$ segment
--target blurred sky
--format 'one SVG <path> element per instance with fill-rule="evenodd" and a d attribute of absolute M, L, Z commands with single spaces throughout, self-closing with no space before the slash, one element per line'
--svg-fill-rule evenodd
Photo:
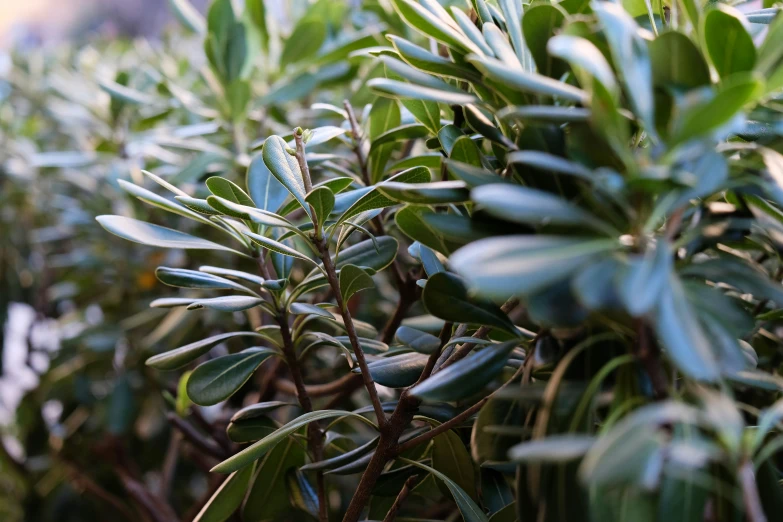
<path fill-rule="evenodd" d="M 151 36 L 157 35 L 170 19 L 169 4 L 166 0 L 0 0 L 0 47 L 29 44 L 48 43 L 86 37 L 95 32 L 132 36 L 142 35 Z M 207 0 L 190 0 L 195 6 L 202 9 L 207 4 Z"/>

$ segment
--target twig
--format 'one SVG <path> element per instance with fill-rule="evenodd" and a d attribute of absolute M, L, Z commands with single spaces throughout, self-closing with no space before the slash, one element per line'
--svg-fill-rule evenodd
<path fill-rule="evenodd" d="M 93 480 L 88 476 L 80 471 L 77 467 L 69 462 L 65 462 L 69 474 L 72 480 L 83 488 L 105 502 L 110 505 L 125 518 L 131 522 L 136 522 L 137 516 L 124 504 L 120 498 L 110 493 Z"/>
<path fill-rule="evenodd" d="M 653 393 L 656 399 L 664 399 L 668 394 L 668 386 L 665 372 L 661 364 L 659 351 L 657 345 L 652 341 L 649 330 L 643 320 L 636 320 L 636 327 L 638 343 L 636 355 L 644 368 L 650 380 L 653 389 Z"/>
<path fill-rule="evenodd" d="M 322 238 L 317 244 L 327 277 L 334 294 L 337 305 L 341 312 L 345 327 L 359 366 L 364 384 L 367 390 L 376 415 L 381 433 L 385 430 L 387 420 L 382 408 L 373 379 L 368 368 L 365 356 L 359 342 L 357 333 L 350 312 L 343 301 L 335 267 L 330 256 L 326 240 Z"/>
<path fill-rule="evenodd" d="M 449 358 L 443 362 L 440 366 L 436 368 L 435 373 L 445 368 L 467 356 L 475 347 L 475 343 L 465 343 L 455 350 Z M 508 313 L 519 304 L 519 300 L 515 298 L 511 298 L 501 306 L 501 310 L 505 313 Z M 486 337 L 492 328 L 481 326 L 472 337 L 478 339 L 482 339 Z"/>
<path fill-rule="evenodd" d="M 395 456 L 430 440 L 436 436 L 451 429 L 478 412 L 491 397 L 506 387 L 525 371 L 527 364 L 522 364 L 516 371 L 513 376 L 497 389 L 473 405 L 451 419 L 424 433 L 397 446 L 394 453 Z"/>
<path fill-rule="evenodd" d="M 349 373 L 339 379 L 328 383 L 305 385 L 307 392 L 310 397 L 320 397 L 332 395 L 340 393 L 347 389 L 355 389 L 355 385 L 362 382 L 361 376 L 357 374 Z M 294 382 L 284 379 L 277 379 L 274 383 L 275 388 L 280 391 L 291 395 L 296 395 L 296 388 Z"/>
<path fill-rule="evenodd" d="M 382 408 L 373 379 L 369 372 L 364 354 L 359 342 L 355 327 L 349 310 L 343 301 L 336 270 L 330 255 L 327 240 L 322 237 L 313 237 L 312 242 L 317 248 L 321 258 L 327 278 L 344 321 L 346 330 L 361 371 L 361 375 L 376 414 L 380 431 L 384 430 L 387 420 Z M 304 178 L 306 178 L 305 185 L 309 184 L 309 172 L 304 151 L 304 144 L 300 136 L 296 141 L 296 152 Z M 297 128 L 295 136 L 301 132 L 301 128 Z"/>
<path fill-rule="evenodd" d="M 294 135 L 296 146 L 296 158 L 299 164 L 305 188 L 305 192 L 308 193 L 312 191 L 312 183 L 308 165 L 306 160 L 305 149 L 303 138 L 303 130 L 301 127 L 297 127 L 294 131 Z"/>
<path fill-rule="evenodd" d="M 383 520 L 383 522 L 393 522 L 400 509 L 401 505 L 409 495 L 418 479 L 418 475 L 413 475 L 407 479 L 403 487 Z"/>
<path fill-rule="evenodd" d="M 432 429 L 397 446 L 394 455 L 398 455 L 406 451 L 432 439 L 436 436 L 447 431 L 463 422 L 481 409 L 488 400 L 491 395 L 482 399 L 470 407 L 454 417 Z"/>
<path fill-rule="evenodd" d="M 222 462 L 228 456 L 219 445 L 212 440 L 206 438 L 187 422 L 172 412 L 168 412 L 167 418 L 172 425 L 181 432 L 186 440 Z"/>
<path fill-rule="evenodd" d="M 283 307 L 278 313 L 276 319 L 279 325 L 283 342 L 283 353 L 289 368 L 296 390 L 297 399 L 305 413 L 309 413 L 313 411 L 312 403 L 305 386 L 299 362 L 297 358 L 288 320 L 288 313 Z M 323 433 L 317 422 L 312 422 L 308 424 L 308 444 L 314 463 L 323 460 Z M 318 470 L 316 474 L 317 490 L 319 505 L 319 522 L 328 522 L 328 503 L 325 492 L 324 474 L 322 470 Z"/>
<path fill-rule="evenodd" d="M 363 137 L 359 125 L 352 107 L 348 100 L 344 100 L 343 104 L 347 114 L 349 123 L 351 127 L 352 137 L 354 145 L 354 151 L 359 163 L 362 180 L 368 187 L 371 183 L 367 167 L 367 160 L 364 156 L 361 146 Z"/>
<path fill-rule="evenodd" d="M 178 431 L 172 430 L 162 469 L 161 478 L 161 484 L 160 493 L 162 497 L 166 498 L 170 495 L 171 487 L 176 470 L 182 434 Z"/>

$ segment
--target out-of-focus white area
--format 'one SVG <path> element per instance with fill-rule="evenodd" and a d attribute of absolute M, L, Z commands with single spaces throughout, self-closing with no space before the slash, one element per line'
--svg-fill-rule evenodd
<path fill-rule="evenodd" d="M 9 424 L 13 421 L 17 406 L 25 394 L 39 384 L 39 375 L 48 370 L 51 356 L 60 348 L 60 334 L 56 320 L 38 317 L 32 306 L 20 303 L 12 303 L 8 310 L 8 319 L 3 328 L 5 343 L 0 352 L 2 356 L 2 374 L 0 374 L 0 426 Z"/>
<path fill-rule="evenodd" d="M 92 33 L 99 33 L 104 35 L 143 36 L 156 36 L 171 19 L 168 0 L 0 0 L 0 48 L 7 48 L 13 46 L 27 46 L 87 38 Z M 208 2 L 204 0 L 191 0 L 192 4 L 203 11 Z"/>

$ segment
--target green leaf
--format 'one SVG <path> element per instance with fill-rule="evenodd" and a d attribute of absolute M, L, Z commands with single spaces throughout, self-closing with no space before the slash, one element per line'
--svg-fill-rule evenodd
<path fill-rule="evenodd" d="M 518 330 L 503 311 L 491 302 L 483 301 L 469 296 L 467 287 L 463 279 L 453 274 L 445 272 L 440 272 L 429 278 L 422 294 L 422 301 L 424 305 L 431 314 L 448 321 L 459 323 L 486 325 L 501 329 L 515 336 L 519 335 Z"/>
<path fill-rule="evenodd" d="M 375 436 L 367 442 L 351 450 L 331 458 L 316 462 L 313 462 L 302 467 L 301 471 L 328 470 L 332 470 L 353 462 L 372 451 L 378 445 L 379 437 Z"/>
<path fill-rule="evenodd" d="M 246 182 L 248 192 L 257 207 L 270 212 L 276 212 L 283 203 L 288 195 L 288 191 L 271 172 L 264 162 L 262 155 L 260 154 L 253 158 L 247 170 Z"/>
<path fill-rule="evenodd" d="M 451 429 L 434 437 L 431 456 L 432 460 L 432 467 L 448 477 L 473 499 L 477 499 L 477 491 L 473 465 L 470 455 L 459 436 Z"/>
<path fill-rule="evenodd" d="M 196 516 L 192 522 L 223 522 L 229 518 L 239 507 L 244 499 L 249 484 L 255 467 L 248 467 L 237 471 L 228 476 Z"/>
<path fill-rule="evenodd" d="M 371 144 L 371 153 L 377 148 L 385 144 L 405 140 L 409 140 L 427 136 L 429 132 L 426 126 L 419 124 L 406 124 L 391 129 L 383 133 L 373 140 Z"/>
<path fill-rule="evenodd" d="M 400 458 L 401 461 L 420 468 L 431 473 L 437 478 L 445 483 L 452 495 L 465 521 L 466 522 L 488 522 L 488 518 L 475 502 L 457 484 L 442 473 L 430 467 L 418 462 L 403 458 Z"/>
<path fill-rule="evenodd" d="M 423 400 L 451 402 L 466 398 L 480 391 L 495 378 L 499 375 L 514 348 L 520 343 L 516 340 L 500 344 L 488 346 L 456 362 L 436 373 L 411 389 L 410 394 Z"/>
<path fill-rule="evenodd" d="M 191 210 L 198 213 L 210 216 L 215 215 L 219 215 L 222 213 L 216 210 L 211 206 L 209 204 L 206 199 L 200 199 L 187 196 L 175 196 L 175 199 Z"/>
<path fill-rule="evenodd" d="M 602 221 L 586 211 L 555 195 L 535 189 L 502 183 L 484 185 L 474 188 L 470 197 L 490 214 L 502 219 L 523 224 L 545 225 L 549 224 L 562 225 L 584 225 L 599 231 L 611 234 L 612 228 Z"/>
<path fill-rule="evenodd" d="M 207 222 L 203 217 L 193 212 L 193 209 L 185 208 L 178 204 L 139 186 L 128 182 L 124 180 L 118 180 L 118 183 L 122 189 L 146 203 L 179 215 L 202 222 Z"/>
<path fill-rule="evenodd" d="M 555 35 L 566 19 L 566 14 L 558 4 L 541 3 L 526 7 L 522 16 L 522 33 L 540 74 L 554 78 L 559 78 L 567 69 L 564 63 L 549 56 L 547 49 L 548 40 Z"/>
<path fill-rule="evenodd" d="M 393 5 L 401 17 L 413 28 L 420 32 L 425 36 L 432 38 L 454 49 L 464 52 L 482 52 L 475 44 L 454 27 L 418 4 L 411 0 L 393 0 Z"/>
<path fill-rule="evenodd" d="M 379 97 L 374 102 L 370 111 L 369 118 L 369 137 L 370 143 L 388 130 L 398 127 L 401 121 L 400 110 L 397 101 L 389 98 Z M 394 149 L 393 145 L 389 144 L 385 146 L 377 147 L 369 154 L 368 165 L 371 183 L 376 183 L 381 180 L 385 171 L 385 167 Z"/>
<path fill-rule="evenodd" d="M 267 167 L 277 179 L 294 197 L 300 204 L 305 211 L 310 215 L 310 209 L 305 200 L 306 194 L 302 174 L 297 159 L 289 154 L 286 150 L 287 146 L 285 141 L 278 136 L 271 136 L 265 140 L 262 150 L 262 157 L 264 162 Z"/>
<path fill-rule="evenodd" d="M 406 326 L 400 326 L 395 333 L 395 337 L 399 342 L 417 352 L 428 355 L 436 351 L 440 348 L 440 339 L 434 335 Z"/>
<path fill-rule="evenodd" d="M 593 258 L 614 250 L 618 245 L 617 240 L 537 235 L 539 236 L 506 236 L 479 240 L 460 249 L 451 256 L 450 261 L 452 268 L 466 278 L 470 286 L 481 295 L 492 298 L 507 298 L 513 295 L 529 295 L 570 276 L 578 269 L 587 265 Z M 480 271 L 474 267 L 481 267 Z"/>
<path fill-rule="evenodd" d="M 693 379 L 711 382 L 717 381 L 720 377 L 721 372 L 713 350 L 712 344 L 700 325 L 695 312 L 685 296 L 683 287 L 678 277 L 672 273 L 669 278 L 668 284 L 662 289 L 655 312 L 654 320 L 656 332 L 666 350 L 666 354 L 683 373 Z"/>
<path fill-rule="evenodd" d="M 253 418 L 236 420 L 229 423 L 226 430 L 226 434 L 231 441 L 240 444 L 257 441 L 273 433 L 280 425 L 270 418 L 265 416 L 259 416 Z"/>
<path fill-rule="evenodd" d="M 177 18 L 183 26 L 200 35 L 206 34 L 206 21 L 199 11 L 187 0 L 169 0 L 169 5 Z"/>
<path fill-rule="evenodd" d="M 458 92 L 427 87 L 385 78 L 373 78 L 367 82 L 367 86 L 374 92 L 379 94 L 396 98 L 400 98 L 447 103 L 448 104 L 466 104 L 478 101 L 474 95 L 462 92 Z"/>
<path fill-rule="evenodd" d="M 579 434 L 554 434 L 542 439 L 524 442 L 511 448 L 509 452 L 509 459 L 513 462 L 526 463 L 530 462 L 537 463 L 562 463 L 579 459 L 585 455 L 596 441 L 594 436 Z"/>
<path fill-rule="evenodd" d="M 470 200 L 470 192 L 463 181 L 444 181 L 425 183 L 406 183 L 389 181 L 376 186 L 377 190 L 386 197 L 396 201 L 420 205 L 458 203 Z"/>
<path fill-rule="evenodd" d="M 431 178 L 429 170 L 424 167 L 414 167 L 398 174 L 381 183 L 365 193 L 350 206 L 340 217 L 337 221 L 335 226 L 339 226 L 347 220 L 364 212 L 394 205 L 395 201 L 383 195 L 377 188 L 391 182 L 410 183 L 420 183 L 429 182 Z"/>
<path fill-rule="evenodd" d="M 540 74 L 511 69 L 500 61 L 490 58 L 469 55 L 466 59 L 488 77 L 504 85 L 522 92 L 560 98 L 564 100 L 587 104 L 589 99 L 586 92 L 578 88 Z"/>
<path fill-rule="evenodd" d="M 290 438 L 267 453 L 257 467 L 252 487 L 247 495 L 247 499 L 242 512 L 243 520 L 249 521 L 265 521 L 294 519 L 286 516 L 292 510 L 291 505 L 288 485 L 285 479 L 287 472 L 301 467 L 306 462 L 306 451 L 295 438 Z"/>
<path fill-rule="evenodd" d="M 108 93 L 111 97 L 127 104 L 138 105 L 154 105 L 158 100 L 152 96 L 134 89 L 110 80 L 100 80 L 98 83 L 102 90 Z"/>
<path fill-rule="evenodd" d="M 492 462 L 507 461 L 508 451 L 513 445 L 521 440 L 519 435 L 512 432 L 499 431 L 504 428 L 513 429 L 522 424 L 527 414 L 527 410 L 520 400 L 512 400 L 508 398 L 490 397 L 478 413 L 473 424 L 470 441 L 472 458 L 476 463 L 481 464 Z M 468 340 L 463 342 L 472 342 Z"/>
<path fill-rule="evenodd" d="M 200 272 L 221 276 L 226 278 L 239 279 L 253 284 L 262 285 L 264 284 L 264 279 L 260 276 L 237 270 L 204 265 L 199 267 Z"/>
<path fill-rule="evenodd" d="M 633 18 L 624 10 L 620 4 L 611 3 L 591 2 L 592 7 L 603 27 L 615 65 L 620 73 L 629 100 L 634 112 L 644 125 L 648 134 L 655 135 L 655 116 L 652 71 L 646 43 L 639 34 L 639 28 Z"/>
<path fill-rule="evenodd" d="M 350 298 L 356 293 L 366 289 L 374 287 L 374 283 L 371 277 L 362 269 L 354 265 L 348 264 L 342 267 L 339 274 L 339 284 L 343 302 L 346 306 Z"/>
<path fill-rule="evenodd" d="M 514 119 L 532 123 L 572 123 L 589 121 L 590 113 L 589 109 L 574 107 L 553 106 L 543 105 L 528 105 L 526 106 L 510 106 L 505 108 L 498 112 L 498 117 L 503 120 Z M 524 151 L 527 152 L 535 152 L 533 151 Z"/>
<path fill-rule="evenodd" d="M 428 356 L 417 353 L 406 353 L 404 354 L 386 357 L 373 361 L 368 364 L 368 369 L 374 381 L 380 385 L 392 388 L 405 388 L 415 383 L 419 378 L 427 363 Z M 355 367 L 353 373 L 359 373 L 359 368 Z"/>
<path fill-rule="evenodd" d="M 284 244 L 261 235 L 246 231 L 242 233 L 250 238 L 255 243 L 271 251 L 287 256 L 300 259 L 314 264 L 314 261 L 305 255 L 294 249 Z"/>
<path fill-rule="evenodd" d="M 305 17 L 297 24 L 292 33 L 285 42 L 280 59 L 281 64 L 285 65 L 292 64 L 313 57 L 320 48 L 326 38 L 327 32 L 327 28 L 324 20 L 316 19 L 312 17 Z"/>
<path fill-rule="evenodd" d="M 689 89 L 711 84 L 709 69 L 705 60 L 696 44 L 684 34 L 676 31 L 667 31 L 648 43 L 648 47 L 652 70 L 652 77 L 656 86 Z"/>
<path fill-rule="evenodd" d="M 745 27 L 744 15 L 734 8 L 727 5 L 718 3 L 706 13 L 704 20 L 704 41 L 711 61 L 718 73 L 723 78 L 737 72 L 745 72 L 753 70 L 756 62 L 756 48 L 750 35 Z"/>
<path fill-rule="evenodd" d="M 731 121 L 741 110 L 748 103 L 755 99 L 763 93 L 763 83 L 758 79 L 749 75 L 738 75 L 718 84 L 715 96 L 706 101 L 687 108 L 680 114 L 671 140 L 673 144 L 679 144 L 694 138 L 707 135 Z"/>
<path fill-rule="evenodd" d="M 548 40 L 547 49 L 550 55 L 560 58 L 570 64 L 581 84 L 588 91 L 592 91 L 592 79 L 599 81 L 616 100 L 619 93 L 619 87 L 615 79 L 613 71 L 601 52 L 594 44 L 585 38 L 569 35 L 556 35 Z"/>
<path fill-rule="evenodd" d="M 445 255 L 449 254 L 458 246 L 444 238 L 442 234 L 433 227 L 427 222 L 426 217 L 436 213 L 425 211 L 425 207 L 411 206 L 407 206 L 397 212 L 395 216 L 395 222 L 400 230 L 409 237 Z"/>
<path fill-rule="evenodd" d="M 240 409 L 229 419 L 233 422 L 255 418 L 262 417 L 282 407 L 291 406 L 298 406 L 298 404 L 293 402 L 277 401 L 266 401 L 259 403 L 255 403 Z"/>
<path fill-rule="evenodd" d="M 156 355 L 147 359 L 146 365 L 159 370 L 174 370 L 180 368 L 197 359 L 208 352 L 215 345 L 227 339 L 235 337 L 245 336 L 261 338 L 260 334 L 253 332 L 232 332 L 214 336 L 194 342 L 167 352 Z"/>
<path fill-rule="evenodd" d="M 638 317 L 646 313 L 654 307 L 663 288 L 668 282 L 672 271 L 673 255 L 670 246 L 662 239 L 653 247 L 649 247 L 643 256 L 639 255 L 631 257 L 628 267 L 622 275 L 618 287 L 618 294 L 630 314 Z"/>
<path fill-rule="evenodd" d="M 113 234 L 128 240 L 150 246 L 165 248 L 221 250 L 231 252 L 248 257 L 242 253 L 219 244 L 172 229 L 122 216 L 110 215 L 103 215 L 95 217 L 102 227 Z"/>
<path fill-rule="evenodd" d="M 429 51 L 395 35 L 388 35 L 387 37 L 395 48 L 403 60 L 412 66 L 431 74 L 464 80 L 473 81 L 480 81 L 480 76 L 473 70 L 469 68 L 455 63 L 446 58 L 434 54 Z"/>
<path fill-rule="evenodd" d="M 155 273 L 158 280 L 170 286 L 184 288 L 215 289 L 231 289 L 240 291 L 244 293 L 255 294 L 251 290 L 244 286 L 228 279 L 200 271 L 163 267 L 158 267 Z"/>
<path fill-rule="evenodd" d="M 334 417 L 353 417 L 369 423 L 365 418 L 358 414 L 349 411 L 337 410 L 321 410 L 304 414 L 283 426 L 270 435 L 248 447 L 212 468 L 211 472 L 222 473 L 229 473 L 245 467 L 265 455 L 280 442 L 299 429 L 311 422 Z"/>
<path fill-rule="evenodd" d="M 308 513 L 312 517 L 317 517 L 319 512 L 318 500 L 316 492 L 307 480 L 304 474 L 297 469 L 289 469 L 286 475 L 286 480 L 290 495 L 289 497 L 292 505 L 301 511 Z"/>
<path fill-rule="evenodd" d="M 265 303 L 264 299 L 248 296 L 223 296 L 219 297 L 193 300 L 187 307 L 189 310 L 205 308 L 225 312 L 235 312 L 247 310 Z"/>
<path fill-rule="evenodd" d="M 226 400 L 235 393 L 244 385 L 263 362 L 272 355 L 277 355 L 278 351 L 268 348 L 250 348 L 241 352 L 219 357 L 202 364 L 195 369 L 188 380 L 187 389 L 188 395 L 193 402 L 202 406 L 210 406 Z"/>
<path fill-rule="evenodd" d="M 334 315 L 325 309 L 318 306 L 307 303 L 302 303 L 296 302 L 289 305 L 289 312 L 294 315 L 315 315 L 332 319 L 334 319 Z"/>
<path fill-rule="evenodd" d="M 325 222 L 326 219 L 333 210 L 335 202 L 335 196 L 329 188 L 325 187 L 320 187 L 318 188 L 314 188 L 305 198 L 306 202 L 311 206 L 314 213 L 315 220 L 321 228 Z"/>
<path fill-rule="evenodd" d="M 218 176 L 214 176 L 206 179 L 206 184 L 211 193 L 226 200 L 242 205 L 252 207 L 256 206 L 253 200 L 238 186 L 232 182 L 224 178 Z"/>
<path fill-rule="evenodd" d="M 409 99 L 404 99 L 400 101 L 406 109 L 413 115 L 415 119 L 425 127 L 424 136 L 429 133 L 436 134 L 441 125 L 441 114 L 439 104 L 433 101 L 429 101 Z"/>

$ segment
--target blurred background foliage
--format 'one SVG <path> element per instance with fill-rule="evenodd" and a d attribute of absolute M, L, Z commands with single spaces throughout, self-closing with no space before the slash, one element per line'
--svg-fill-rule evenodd
<path fill-rule="evenodd" d="M 34 3 L 27 7 L 32 21 L 24 28 L 6 22 L 15 10 L 3 3 L 6 52 L 0 55 L 0 311 L 2 359 L 0 378 L 0 521 L 101 521 L 118 512 L 114 497 L 141 481 L 161 487 L 172 478 L 160 476 L 160 464 L 171 441 L 163 399 L 177 394 L 142 364 L 156 345 L 172 346 L 232 328 L 223 315 L 148 308 L 153 298 L 166 295 L 153 274 L 157 265 L 187 266 L 187 254 L 175 251 L 163 252 L 106 236 L 93 219 L 98 214 L 123 214 L 174 227 L 179 217 L 155 212 L 121 190 L 118 179 L 140 182 L 144 168 L 188 188 L 209 175 L 220 174 L 243 185 L 248 162 L 266 135 L 289 133 L 294 124 L 315 127 L 328 111 L 308 109 L 316 102 L 342 103 L 348 97 L 359 107 L 372 97 L 363 86 L 366 79 L 378 75 L 378 66 L 349 57 L 355 50 L 381 44 L 383 32 L 396 23 L 390 5 L 374 1 L 265 2 L 250 2 L 247 10 L 236 4 L 243 45 L 226 51 L 246 67 L 228 71 L 205 51 L 205 27 L 178 0 L 163 1 Z M 185 460 L 177 469 L 175 508 L 184 511 L 212 487 L 195 463 Z M 322 158 L 327 169 L 341 169 L 336 158 Z M 243 325 L 247 317 L 237 313 L 228 320 Z M 198 258 L 201 264 L 210 264 L 209 254 Z M 203 11 L 205 1 L 191 3 Z"/>

